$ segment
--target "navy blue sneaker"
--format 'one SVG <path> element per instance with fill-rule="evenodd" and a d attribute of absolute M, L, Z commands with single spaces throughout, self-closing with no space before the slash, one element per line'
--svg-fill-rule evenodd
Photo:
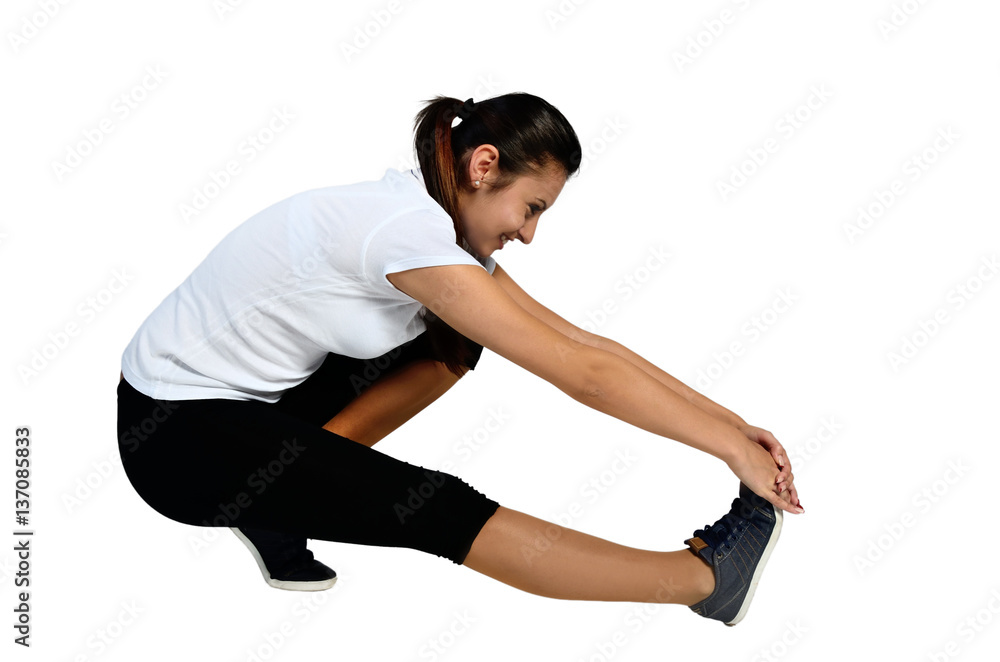
<path fill-rule="evenodd" d="M 722 621 L 730 627 L 739 623 L 747 612 L 766 563 L 778 540 L 782 523 L 782 512 L 765 499 L 755 494 L 741 482 L 739 498 L 733 500 L 730 511 L 714 524 L 695 531 L 692 538 L 685 541 L 693 552 L 714 569 L 715 591 L 707 598 L 689 608 L 704 617 Z"/>
<path fill-rule="evenodd" d="M 306 548 L 306 539 L 282 533 L 239 527 L 229 527 L 233 532 L 249 549 L 257 563 L 266 582 L 272 587 L 286 590 L 307 591 L 317 591 L 329 589 L 336 583 L 337 576 L 334 570 L 314 559 L 312 552 Z"/>

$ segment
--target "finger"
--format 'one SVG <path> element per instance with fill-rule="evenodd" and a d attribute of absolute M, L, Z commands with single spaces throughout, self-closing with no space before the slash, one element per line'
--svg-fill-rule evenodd
<path fill-rule="evenodd" d="M 800 514 L 804 512 L 802 508 L 794 505 L 787 500 L 787 499 L 772 492 L 768 494 L 766 498 L 776 507 L 781 509 L 781 510 L 795 514 Z"/>
<path fill-rule="evenodd" d="M 780 446 L 781 444 L 771 432 L 767 430 L 759 430 L 758 437 L 758 443 L 765 444 L 769 447 Z"/>
<path fill-rule="evenodd" d="M 779 445 L 775 439 L 769 433 L 761 432 L 756 435 L 755 441 L 760 445 L 769 450 L 771 450 L 775 445 Z"/>
<path fill-rule="evenodd" d="M 799 500 L 797 490 L 793 484 L 791 484 L 786 487 L 786 491 L 779 495 L 795 507 L 801 510 L 804 510 Z"/>
<path fill-rule="evenodd" d="M 789 463 L 788 462 L 784 447 L 779 443 L 775 442 L 773 445 L 767 446 L 769 452 L 772 458 L 778 467 L 782 469 L 787 468 Z"/>
<path fill-rule="evenodd" d="M 796 506 L 802 507 L 798 496 L 797 489 L 793 484 L 789 488 L 789 495 L 788 500 Z"/>
<path fill-rule="evenodd" d="M 794 485 L 793 478 L 790 478 L 776 486 L 776 491 L 779 495 L 783 492 L 787 492 L 792 493 L 795 489 Z M 797 501 L 787 496 L 784 498 L 786 498 L 796 505 L 798 505 Z"/>

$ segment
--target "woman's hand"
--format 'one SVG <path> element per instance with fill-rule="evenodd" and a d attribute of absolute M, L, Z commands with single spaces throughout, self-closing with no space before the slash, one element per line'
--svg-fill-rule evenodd
<path fill-rule="evenodd" d="M 735 451 L 727 463 L 731 470 L 755 493 L 765 498 L 775 506 L 789 512 L 799 514 L 803 512 L 793 482 L 793 477 L 786 453 L 781 445 L 770 432 L 753 426 L 745 425 L 738 427 L 748 441 Z"/>
<path fill-rule="evenodd" d="M 791 466 L 784 448 L 771 432 L 758 427 L 744 424 L 738 427 L 748 439 L 762 445 L 770 454 L 779 470 L 779 474 L 776 478 L 775 489 L 778 494 L 787 490 L 792 504 L 801 508 L 801 504 L 798 497 Z"/>

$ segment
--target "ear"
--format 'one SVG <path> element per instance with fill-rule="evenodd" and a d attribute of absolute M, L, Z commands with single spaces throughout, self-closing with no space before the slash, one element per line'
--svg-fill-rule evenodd
<path fill-rule="evenodd" d="M 468 174 L 470 181 L 481 180 L 485 179 L 491 181 L 496 178 L 497 172 L 496 167 L 499 157 L 499 152 L 493 145 L 485 144 L 476 148 L 471 155 L 468 168 Z"/>

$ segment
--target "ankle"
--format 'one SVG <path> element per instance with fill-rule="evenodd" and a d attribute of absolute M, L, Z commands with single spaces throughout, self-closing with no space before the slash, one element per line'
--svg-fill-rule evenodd
<path fill-rule="evenodd" d="M 715 588 L 714 570 L 688 550 L 662 552 L 668 564 L 670 575 L 665 579 L 661 578 L 653 596 L 647 600 L 651 602 L 685 605 L 689 607 L 702 601 L 714 592 Z"/>
<path fill-rule="evenodd" d="M 716 583 L 714 570 L 706 563 L 701 559 L 686 549 L 684 553 L 689 556 L 692 563 L 690 563 L 691 569 L 689 583 L 690 589 L 688 599 L 683 603 L 689 607 L 706 599 L 714 592 Z"/>

